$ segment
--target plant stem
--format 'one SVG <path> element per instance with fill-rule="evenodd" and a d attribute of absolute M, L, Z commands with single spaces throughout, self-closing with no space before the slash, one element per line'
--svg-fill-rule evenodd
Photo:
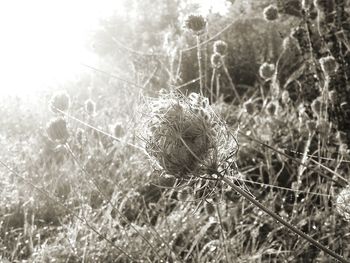
<path fill-rule="evenodd" d="M 240 103 L 242 103 L 240 96 L 233 82 L 226 65 L 223 57 L 221 57 L 222 66 L 227 77 L 229 81 L 231 87 L 235 95 L 239 102 Z"/>
<path fill-rule="evenodd" d="M 203 91 L 203 85 L 204 87 L 203 78 L 203 72 L 201 60 L 202 60 L 201 55 L 200 38 L 200 36 L 198 35 L 196 36 L 197 44 L 197 50 L 198 66 L 200 82 L 200 95 L 204 96 Z"/>
<path fill-rule="evenodd" d="M 247 199 L 253 204 L 266 213 L 282 224 L 289 229 L 315 246 L 334 258 L 343 263 L 350 263 L 350 261 L 349 261 L 345 259 L 340 255 L 331 250 L 320 243 L 294 226 L 283 219 L 275 213 L 267 208 L 258 201 L 244 190 L 242 189 L 227 178 L 222 175 L 223 174 L 217 173 L 217 175 L 221 177 L 221 180 L 225 182 L 227 184 L 234 190 Z"/>

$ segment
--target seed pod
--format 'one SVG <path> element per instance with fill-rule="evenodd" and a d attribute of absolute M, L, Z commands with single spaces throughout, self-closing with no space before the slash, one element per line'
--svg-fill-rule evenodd
<path fill-rule="evenodd" d="M 222 56 L 224 56 L 226 54 L 227 50 L 227 43 L 221 40 L 217 40 L 219 41 L 215 41 L 213 46 L 214 52 L 215 53 L 217 53 L 221 55 Z"/>
<path fill-rule="evenodd" d="M 262 64 L 259 69 L 259 73 L 260 77 L 264 79 L 264 80 L 268 80 L 272 78 L 274 74 L 275 70 L 275 66 L 274 64 L 270 64 L 265 62 L 265 63 Z"/>
<path fill-rule="evenodd" d="M 85 110 L 88 114 L 89 116 L 93 116 L 95 113 L 96 106 L 95 102 L 90 99 L 89 98 L 86 102 L 85 100 Z"/>
<path fill-rule="evenodd" d="M 198 35 L 202 33 L 204 30 L 206 26 L 206 22 L 203 16 L 202 15 L 198 15 L 192 14 L 186 18 L 185 25 L 187 29 Z"/>
<path fill-rule="evenodd" d="M 221 67 L 222 65 L 222 56 L 220 54 L 216 53 L 214 53 L 213 55 L 212 53 L 211 59 L 211 63 L 212 67 L 217 69 Z"/>
<path fill-rule="evenodd" d="M 48 123 L 46 131 L 48 136 L 52 141 L 56 141 L 62 143 L 62 144 L 66 142 L 69 137 L 69 134 L 67 128 L 67 123 L 65 119 L 61 117 L 59 117 L 52 120 Z"/>
<path fill-rule="evenodd" d="M 50 101 L 50 108 L 53 113 L 60 113 L 60 111 L 67 111 L 70 105 L 70 98 L 69 94 L 65 91 L 59 91 L 53 95 Z"/>
<path fill-rule="evenodd" d="M 269 21 L 273 21 L 277 19 L 278 17 L 278 10 L 276 6 L 272 5 L 271 5 L 267 7 L 266 7 L 263 12 L 263 13 L 265 20 Z"/>

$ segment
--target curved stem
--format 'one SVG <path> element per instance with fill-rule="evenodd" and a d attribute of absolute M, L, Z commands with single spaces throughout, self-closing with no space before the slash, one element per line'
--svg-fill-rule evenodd
<path fill-rule="evenodd" d="M 198 35 L 196 36 L 197 44 L 197 50 L 198 66 L 200 82 L 200 93 L 202 97 L 203 95 L 203 87 L 204 83 L 203 82 L 203 73 L 201 59 L 202 61 L 201 55 L 200 38 L 200 36 Z"/>

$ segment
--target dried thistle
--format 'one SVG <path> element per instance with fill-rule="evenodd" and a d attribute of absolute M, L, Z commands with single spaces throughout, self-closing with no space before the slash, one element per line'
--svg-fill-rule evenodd
<path fill-rule="evenodd" d="M 335 202 L 335 206 L 339 214 L 343 216 L 346 221 L 350 221 L 350 187 L 347 187 L 343 189 L 338 195 Z"/>
<path fill-rule="evenodd" d="M 49 104 L 50 106 L 50 110 L 54 113 L 60 113 L 60 111 L 67 111 L 70 105 L 70 98 L 69 94 L 65 91 L 57 91 L 52 97 Z"/>
<path fill-rule="evenodd" d="M 219 55 L 224 56 L 226 54 L 227 50 L 227 43 L 221 40 L 217 40 L 219 41 L 215 41 L 213 47 L 214 53 L 218 53 Z"/>
<path fill-rule="evenodd" d="M 206 26 L 206 21 L 202 15 L 198 15 L 192 14 L 186 18 L 185 23 L 186 28 L 192 32 L 197 35 L 202 34 Z"/>
<path fill-rule="evenodd" d="M 265 20 L 269 21 L 273 21 L 277 19 L 278 17 L 278 10 L 276 6 L 272 5 L 271 5 L 267 7 L 266 7 L 263 12 L 263 13 Z"/>
<path fill-rule="evenodd" d="M 57 142 L 64 144 L 67 140 L 69 138 L 69 134 L 67 128 L 67 123 L 65 119 L 61 117 L 57 117 L 57 118 L 51 120 L 48 124 L 46 129 L 48 137 L 52 140 L 52 141 Z"/>
<path fill-rule="evenodd" d="M 149 102 L 148 105 L 152 111 L 146 122 L 147 131 L 145 135 L 146 147 L 146 151 L 167 174 L 186 179 L 208 175 L 210 176 L 224 166 L 228 159 L 233 162 L 232 157 L 237 149 L 237 142 L 235 138 L 228 130 L 225 124 L 216 115 L 209 105 L 208 99 L 195 93 L 191 93 L 188 97 L 178 94 L 171 93 Z"/>
<path fill-rule="evenodd" d="M 264 79 L 264 80 L 268 80 L 272 78 L 274 74 L 275 70 L 275 66 L 274 64 L 270 64 L 265 62 L 265 63 L 262 64 L 259 69 L 259 73 L 260 77 Z"/>

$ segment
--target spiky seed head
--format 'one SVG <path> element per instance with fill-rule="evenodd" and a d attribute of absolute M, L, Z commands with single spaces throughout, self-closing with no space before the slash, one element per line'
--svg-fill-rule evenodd
<path fill-rule="evenodd" d="M 211 63 L 212 67 L 217 69 L 221 67 L 222 65 L 222 56 L 220 54 L 216 53 L 214 53 L 213 55 L 212 53 L 211 59 Z"/>
<path fill-rule="evenodd" d="M 215 41 L 213 47 L 214 53 L 217 53 L 221 55 L 222 56 L 224 56 L 226 54 L 227 50 L 227 43 L 221 40 L 217 40 L 219 41 Z"/>
<path fill-rule="evenodd" d="M 275 70 L 275 66 L 274 64 L 270 64 L 265 62 L 265 63 L 262 64 L 259 69 L 259 73 L 260 77 L 264 79 L 264 80 L 268 80 L 272 78 L 274 74 Z"/>
<path fill-rule="evenodd" d="M 206 21 L 202 15 L 191 14 L 186 18 L 185 23 L 186 28 L 195 34 L 199 35 L 200 34 L 205 30 L 206 25 Z"/>
<path fill-rule="evenodd" d="M 286 90 L 284 90 L 281 95 L 282 102 L 285 104 L 288 104 L 290 101 L 290 96 L 288 91 Z"/>
<path fill-rule="evenodd" d="M 337 70 L 338 69 L 338 65 L 334 57 L 332 56 L 328 56 L 326 57 L 322 57 L 319 61 L 323 72 L 326 77 L 332 76 Z"/>
<path fill-rule="evenodd" d="M 123 124 L 121 122 L 117 122 L 117 124 L 116 122 L 113 129 L 114 135 L 114 136 L 118 138 L 123 137 L 125 133 Z"/>
<path fill-rule="evenodd" d="M 62 143 L 62 144 L 66 142 L 69 137 L 69 134 L 67 128 L 67 123 L 65 119 L 61 117 L 58 117 L 53 119 L 47 124 L 46 132 L 47 131 L 48 138 L 52 140 L 52 141 Z"/>
<path fill-rule="evenodd" d="M 54 113 L 60 113 L 60 111 L 67 111 L 70 105 L 70 98 L 69 94 L 65 91 L 57 91 L 52 97 L 50 101 L 50 110 Z"/>
<path fill-rule="evenodd" d="M 89 98 L 86 102 L 85 100 L 85 111 L 87 112 L 89 116 L 93 116 L 95 113 L 96 105 L 94 101 L 90 99 Z"/>
<path fill-rule="evenodd" d="M 335 203 L 336 209 L 339 214 L 343 216 L 343 217 L 346 221 L 350 221 L 350 187 L 348 186 L 349 187 L 344 188 L 338 195 L 335 201 Z"/>
<path fill-rule="evenodd" d="M 245 111 L 250 115 L 253 115 L 255 111 L 255 106 L 251 100 L 246 101 L 244 104 L 243 103 Z"/>
<path fill-rule="evenodd" d="M 269 115 L 274 116 L 277 114 L 278 108 L 278 103 L 275 101 L 270 101 L 266 107 L 266 111 Z"/>
<path fill-rule="evenodd" d="M 279 14 L 278 11 L 277 7 L 274 5 L 270 5 L 264 9 L 263 13 L 265 20 L 269 21 L 273 21 L 277 19 Z"/>
<path fill-rule="evenodd" d="M 314 113 L 315 116 L 320 116 L 323 104 L 321 100 L 321 98 L 316 98 L 311 104 L 311 108 L 313 113 Z"/>
<path fill-rule="evenodd" d="M 282 46 L 283 51 L 296 50 L 300 49 L 300 47 L 298 41 L 298 40 L 291 36 L 287 36 L 287 37 L 283 39 Z"/>
<path fill-rule="evenodd" d="M 308 120 L 306 123 L 306 126 L 310 134 L 313 134 L 317 129 L 317 125 L 316 121 L 312 120 Z"/>

